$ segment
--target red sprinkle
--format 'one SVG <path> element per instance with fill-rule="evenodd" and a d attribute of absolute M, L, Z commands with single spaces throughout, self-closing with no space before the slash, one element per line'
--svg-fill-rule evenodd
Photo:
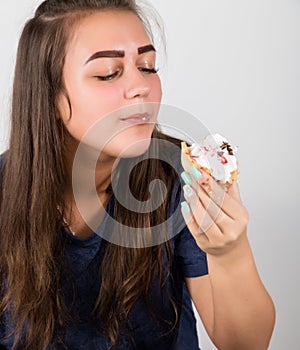
<path fill-rule="evenodd" d="M 223 156 L 220 158 L 222 159 L 221 163 L 224 165 L 228 163 L 228 160 Z"/>

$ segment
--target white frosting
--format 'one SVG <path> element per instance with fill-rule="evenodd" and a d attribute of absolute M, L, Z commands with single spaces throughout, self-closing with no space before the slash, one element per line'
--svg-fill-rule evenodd
<path fill-rule="evenodd" d="M 189 150 L 190 150 L 190 154 L 197 163 L 206 168 L 211 169 L 211 167 L 208 159 L 206 154 L 199 145 L 194 143 L 195 144 L 192 144 Z"/>
<path fill-rule="evenodd" d="M 224 183 L 230 181 L 232 172 L 237 170 L 238 166 L 236 156 L 237 148 L 230 145 L 226 138 L 218 134 L 209 135 L 199 144 L 194 143 L 189 149 L 191 157 L 202 167 L 208 168 L 212 171 L 212 175 L 215 179 Z M 232 150 L 233 155 L 229 154 L 227 147 L 221 150 L 222 143 L 227 143 Z"/>

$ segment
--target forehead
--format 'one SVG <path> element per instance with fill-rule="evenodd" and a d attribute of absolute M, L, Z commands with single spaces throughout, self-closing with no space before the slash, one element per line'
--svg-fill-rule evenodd
<path fill-rule="evenodd" d="M 137 48 L 145 45 L 151 43 L 151 41 L 140 19 L 133 13 L 129 11 L 113 10 L 100 11 L 86 16 L 75 26 L 73 35 L 67 49 L 67 55 L 78 55 L 86 57 L 94 52 L 101 50 L 105 50 L 118 49 L 123 50 L 127 53 L 133 52 L 137 53 Z"/>

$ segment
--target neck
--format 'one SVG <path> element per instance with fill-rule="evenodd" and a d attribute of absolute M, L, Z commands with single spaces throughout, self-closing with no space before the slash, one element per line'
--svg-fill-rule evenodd
<path fill-rule="evenodd" d="M 74 190 L 78 192 L 85 192 L 85 195 L 97 193 L 99 197 L 107 193 L 107 189 L 111 183 L 111 175 L 118 162 L 115 158 L 105 154 L 98 155 L 97 151 L 87 146 L 82 148 L 83 152 L 81 152 L 79 157 L 76 155 L 76 163 L 74 162 L 76 153 L 78 146 L 78 142 L 72 142 L 68 147 L 67 152 L 65 155 L 66 169 L 67 183 L 67 187 L 65 190 L 65 199 L 70 203 L 75 202 Z"/>
<path fill-rule="evenodd" d="M 88 147 L 83 147 L 83 152 L 79 158 L 76 154 L 78 143 L 72 142 L 66 149 L 64 157 L 67 180 L 67 185 L 64 192 L 65 215 L 65 219 L 71 231 L 75 232 L 77 236 L 84 237 L 88 236 L 98 227 L 102 220 L 105 213 L 105 209 L 111 195 L 106 191 L 111 182 L 111 175 L 117 163 L 115 158 L 103 154 L 99 157 L 95 150 Z"/>

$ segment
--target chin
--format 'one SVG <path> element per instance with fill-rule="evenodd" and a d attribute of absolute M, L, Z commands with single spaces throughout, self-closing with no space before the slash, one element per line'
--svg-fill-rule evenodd
<path fill-rule="evenodd" d="M 139 156 L 145 153 L 149 148 L 151 142 L 151 138 L 146 138 L 148 139 L 145 139 L 133 142 L 132 143 L 128 142 L 124 148 L 121 150 L 120 148 L 119 156 L 117 157 L 124 158 L 130 158 Z"/>
<path fill-rule="evenodd" d="M 145 153 L 148 149 L 151 143 L 151 138 L 153 131 L 153 123 L 151 126 L 147 125 L 137 128 L 130 128 L 123 132 L 119 134 L 108 143 L 103 150 L 106 153 L 110 154 L 116 158 L 125 158 L 136 157 L 141 155 Z"/>

